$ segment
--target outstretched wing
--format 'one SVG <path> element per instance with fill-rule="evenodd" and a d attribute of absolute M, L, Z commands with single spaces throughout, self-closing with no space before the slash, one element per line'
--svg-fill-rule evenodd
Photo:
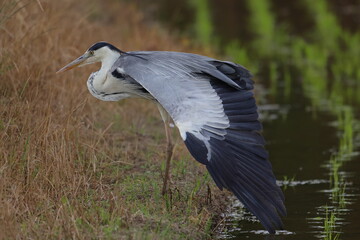
<path fill-rule="evenodd" d="M 276 183 L 264 144 L 263 137 L 257 132 L 262 129 L 258 119 L 257 107 L 251 90 L 253 86 L 250 73 L 242 66 L 229 62 L 225 62 L 198 55 L 173 52 L 131 52 L 121 56 L 114 66 L 122 71 L 144 87 L 166 110 L 174 120 L 187 147 L 196 160 L 205 164 L 215 182 L 220 189 L 225 188 L 233 192 L 237 197 L 261 222 L 270 233 L 282 228 L 282 222 L 279 214 L 285 216 L 284 198 L 281 190 Z"/>

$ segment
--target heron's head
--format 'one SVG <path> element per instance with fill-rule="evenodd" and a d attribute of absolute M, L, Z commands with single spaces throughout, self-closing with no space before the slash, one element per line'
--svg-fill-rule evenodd
<path fill-rule="evenodd" d="M 76 67 L 80 67 L 85 65 L 94 63 L 99 62 L 103 62 L 107 60 L 110 60 L 115 61 L 123 52 L 112 45 L 108 43 L 104 42 L 98 42 L 91 46 L 84 54 L 57 71 L 57 73 L 65 71 L 72 69 Z"/>

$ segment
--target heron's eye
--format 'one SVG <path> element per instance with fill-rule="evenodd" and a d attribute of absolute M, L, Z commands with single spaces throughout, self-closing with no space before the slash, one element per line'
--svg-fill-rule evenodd
<path fill-rule="evenodd" d="M 94 55 L 94 51 L 92 49 L 90 52 L 90 55 Z"/>

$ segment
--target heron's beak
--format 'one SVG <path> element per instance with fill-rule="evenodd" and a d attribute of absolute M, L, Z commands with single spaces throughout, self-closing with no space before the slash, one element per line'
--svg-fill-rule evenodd
<path fill-rule="evenodd" d="M 55 73 L 59 73 L 62 72 L 67 71 L 74 68 L 82 65 L 90 56 L 90 55 L 87 51 L 86 53 L 73 61 L 62 68 Z"/>

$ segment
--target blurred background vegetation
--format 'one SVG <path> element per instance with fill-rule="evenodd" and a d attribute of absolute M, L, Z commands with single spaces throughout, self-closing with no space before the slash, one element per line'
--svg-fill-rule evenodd
<path fill-rule="evenodd" d="M 160 189 L 164 167 L 164 135 L 161 121 L 155 107 L 142 100 L 126 100 L 119 103 L 104 103 L 92 98 L 87 92 L 85 81 L 95 65 L 59 76 L 54 74 L 57 69 L 79 55 L 95 42 L 105 40 L 124 50 L 164 50 L 194 52 L 239 63 L 254 72 L 255 90 L 274 171 L 285 192 L 288 217 L 284 219 L 286 230 L 274 239 L 359 239 L 360 209 L 359 193 L 360 179 L 359 147 L 360 61 L 360 2 L 356 0 L 302 0 L 296 1 L 274 0 L 186 0 L 178 1 L 156 0 L 77 0 L 0 0 L 0 214 L 0 238 L 97 239 L 244 239 L 265 239 L 261 225 L 234 200 L 217 190 L 204 168 L 192 159 L 178 137 L 174 158 L 172 192 L 167 198 L 161 198 Z"/>

